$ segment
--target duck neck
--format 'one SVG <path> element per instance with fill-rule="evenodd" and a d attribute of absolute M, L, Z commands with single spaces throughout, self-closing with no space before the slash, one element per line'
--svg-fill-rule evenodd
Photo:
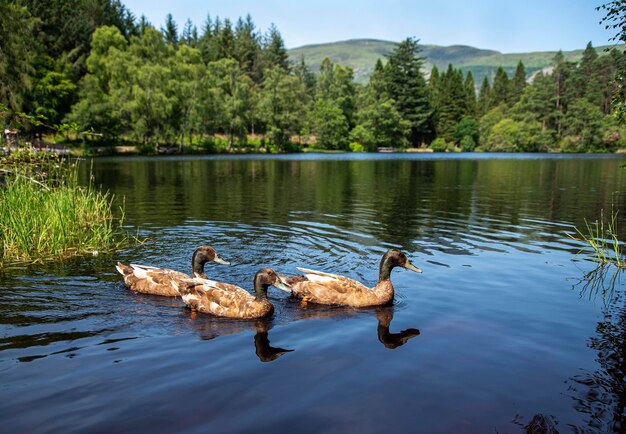
<path fill-rule="evenodd" d="M 377 281 L 381 282 L 386 280 L 390 280 L 390 276 L 391 272 L 395 265 L 390 264 L 390 262 L 386 257 L 381 260 L 381 262 L 379 272 L 379 280 Z"/>
<path fill-rule="evenodd" d="M 267 295 L 268 285 L 262 283 L 255 280 L 254 291 L 255 289 L 255 300 L 258 301 L 267 300 Z"/>
<path fill-rule="evenodd" d="M 194 275 L 198 275 L 203 278 L 207 278 L 207 277 L 204 270 L 205 263 L 207 262 L 205 258 L 201 257 L 195 253 L 194 254 L 192 260 L 192 274 Z"/>

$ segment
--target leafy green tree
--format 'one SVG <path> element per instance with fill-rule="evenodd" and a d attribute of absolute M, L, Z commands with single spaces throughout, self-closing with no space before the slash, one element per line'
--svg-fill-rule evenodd
<path fill-rule="evenodd" d="M 353 73 L 351 69 L 343 66 L 335 64 L 325 57 L 320 66 L 320 73 L 317 79 L 316 100 L 333 101 L 342 111 L 344 117 L 351 128 L 354 124 L 354 115 L 356 110 L 355 101 L 355 89 L 353 81 Z"/>
<path fill-rule="evenodd" d="M 311 114 L 311 119 L 312 129 L 316 137 L 316 142 L 318 146 L 324 149 L 339 150 L 347 150 L 349 143 L 349 127 L 348 122 L 341 108 L 336 101 L 329 99 L 317 99 L 314 104 L 313 110 Z"/>
<path fill-rule="evenodd" d="M 246 135 L 250 132 L 253 121 L 252 116 L 255 111 L 256 97 L 254 90 L 254 84 L 250 78 L 240 70 L 238 63 L 235 59 L 222 59 L 212 62 L 208 66 L 208 75 L 210 79 L 210 85 L 214 100 L 217 105 L 215 112 L 219 127 L 227 134 L 229 151 L 234 148 L 236 138 L 240 143 L 246 140 Z"/>
<path fill-rule="evenodd" d="M 73 82 L 70 71 L 70 65 L 61 61 L 56 62 L 48 56 L 41 56 L 38 60 L 32 90 L 30 94 L 31 104 L 34 109 L 34 113 L 46 120 L 45 123 L 49 125 L 57 125 L 61 124 L 66 113 L 68 113 L 75 99 L 77 90 L 77 85 Z"/>
<path fill-rule="evenodd" d="M 551 139 L 542 129 L 538 122 L 519 122 L 509 118 L 506 118 L 495 124 L 486 138 L 487 148 L 492 151 L 501 152 L 534 152 L 547 150 Z"/>
<path fill-rule="evenodd" d="M 432 109 L 430 104 L 426 82 L 422 74 L 421 69 L 424 63 L 424 58 L 419 56 L 420 50 L 417 39 L 407 38 L 396 46 L 388 57 L 388 61 L 385 67 L 385 78 L 389 95 L 395 102 L 396 108 L 403 118 L 409 122 L 411 130 L 409 140 L 414 147 L 422 143 L 431 132 L 431 125 Z"/>
<path fill-rule="evenodd" d="M 562 115 L 562 113 L 556 109 L 555 82 L 551 76 L 540 73 L 534 77 L 533 84 L 525 88 L 520 99 L 512 108 L 512 117 L 516 120 L 532 120 L 540 122 L 542 129 L 548 132 L 552 135 L 556 135 L 556 129 Z"/>
<path fill-rule="evenodd" d="M 581 152 L 598 150 L 598 147 L 602 144 L 604 128 L 604 118 L 599 108 L 584 98 L 580 98 L 573 101 L 565 117 L 562 146 L 565 151 Z"/>
<path fill-rule="evenodd" d="M 133 72 L 129 79 L 132 85 L 130 94 L 125 89 L 126 75 L 122 74 L 112 94 L 115 99 L 123 103 L 124 110 L 130 120 L 133 135 L 147 145 L 157 145 L 160 140 L 167 140 L 175 135 L 176 128 L 172 125 L 173 119 L 175 100 L 172 89 L 173 88 L 172 71 L 168 61 L 173 52 L 173 47 L 167 44 L 160 33 L 156 29 L 148 28 L 140 38 L 133 41 L 130 46 L 130 56 Z"/>
<path fill-rule="evenodd" d="M 616 35 L 610 39 L 616 41 L 626 42 L 626 4 L 624 0 L 613 0 L 596 7 L 596 10 L 605 12 L 605 14 L 600 23 L 604 25 L 606 29 L 612 29 L 617 31 Z M 626 68 L 618 67 L 615 74 L 615 86 L 612 93 L 612 106 L 616 117 L 621 124 L 626 123 L 626 85 L 623 84 L 626 79 Z"/>
<path fill-rule="evenodd" d="M 479 124 L 476 119 L 470 116 L 464 116 L 457 125 L 454 134 L 455 141 L 461 144 L 462 150 L 466 152 L 474 150 L 479 141 Z"/>
<path fill-rule="evenodd" d="M 173 109 L 173 118 L 178 131 L 180 150 L 185 146 L 185 136 L 191 140 L 191 133 L 194 126 L 197 125 L 201 116 L 198 112 L 202 107 L 201 102 L 203 89 L 202 86 L 202 79 L 206 69 L 204 65 L 200 51 L 185 44 L 179 46 L 173 59 L 172 65 Z"/>
<path fill-rule="evenodd" d="M 484 148 L 484 150 L 489 150 L 489 143 L 487 143 L 486 139 L 491 133 L 492 128 L 498 123 L 502 120 L 508 117 L 508 111 L 506 105 L 502 104 L 488 111 L 485 115 L 480 118 L 479 123 L 480 124 L 479 131 L 479 142 L 480 146 Z"/>
<path fill-rule="evenodd" d="M 2 19 L 0 19 L 0 105 L 4 105 L 14 111 L 21 111 L 31 84 L 31 79 L 34 73 L 33 62 L 35 56 L 34 29 L 37 21 L 20 1 L 0 0 L 0 11 L 2 11 Z"/>
<path fill-rule="evenodd" d="M 267 128 L 267 133 L 274 144 L 283 148 L 289 141 L 291 135 L 300 134 L 304 125 L 304 120 L 306 116 L 306 88 L 303 82 L 295 76 L 289 75 L 281 68 L 277 66 L 266 72 L 264 86 L 260 96 L 259 109 L 261 117 Z"/>
<path fill-rule="evenodd" d="M 111 81 L 115 65 L 118 69 L 125 69 L 124 63 L 116 60 L 123 58 L 128 48 L 128 43 L 117 27 L 104 26 L 99 28 L 94 32 L 91 44 L 92 50 L 86 62 L 88 72 L 80 82 L 79 91 L 79 102 L 73 106 L 72 111 L 68 116 L 69 122 L 76 122 L 83 131 L 93 130 L 107 139 L 113 138 L 119 135 L 121 126 L 120 104 L 111 95 Z"/>

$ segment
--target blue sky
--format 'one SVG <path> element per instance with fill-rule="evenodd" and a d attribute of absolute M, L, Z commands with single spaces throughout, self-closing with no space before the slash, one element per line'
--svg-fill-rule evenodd
<path fill-rule="evenodd" d="M 603 15 L 594 9 L 603 0 L 477 0 L 473 1 L 451 0 L 345 0 L 288 1 L 284 0 L 188 0 L 169 1 L 149 0 L 123 0 L 124 4 L 137 16 L 145 15 L 154 26 L 161 27 L 167 14 L 171 12 L 181 31 L 185 21 L 189 18 L 200 28 L 207 16 L 236 19 L 249 13 L 258 28 L 264 31 L 273 23 L 277 26 L 288 48 L 311 44 L 358 38 L 373 38 L 394 41 L 399 41 L 409 36 L 417 37 L 424 44 L 450 45 L 461 44 L 497 50 L 506 53 L 538 51 L 568 50 L 582 48 L 590 41 L 596 46 L 608 44 L 613 33 L 597 23 Z"/>

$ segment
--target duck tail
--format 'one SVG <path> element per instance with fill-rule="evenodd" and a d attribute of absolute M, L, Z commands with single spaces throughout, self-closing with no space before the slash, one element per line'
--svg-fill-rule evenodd
<path fill-rule="evenodd" d="M 115 268 L 122 276 L 126 276 L 133 273 L 133 269 L 130 267 L 125 265 L 120 262 L 118 262 Z"/>

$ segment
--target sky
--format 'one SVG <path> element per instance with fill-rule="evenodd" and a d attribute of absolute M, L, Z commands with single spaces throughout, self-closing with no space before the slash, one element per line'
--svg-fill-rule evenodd
<path fill-rule="evenodd" d="M 614 32 L 605 29 L 599 22 L 603 15 L 594 8 L 608 0 L 464 0 L 317 0 L 313 1 L 281 0 L 121 0 L 138 19 L 143 14 L 157 28 L 162 27 L 166 14 L 171 13 L 181 32 L 188 18 L 201 29 L 209 13 L 213 17 L 228 18 L 233 22 L 249 13 L 258 29 L 265 32 L 273 22 L 280 32 L 287 48 L 351 39 L 368 38 L 397 41 L 410 37 L 418 38 L 422 44 L 451 45 L 466 45 L 508 53 L 542 51 L 570 50 L 584 48 L 590 40 L 594 46 L 609 45 Z"/>

